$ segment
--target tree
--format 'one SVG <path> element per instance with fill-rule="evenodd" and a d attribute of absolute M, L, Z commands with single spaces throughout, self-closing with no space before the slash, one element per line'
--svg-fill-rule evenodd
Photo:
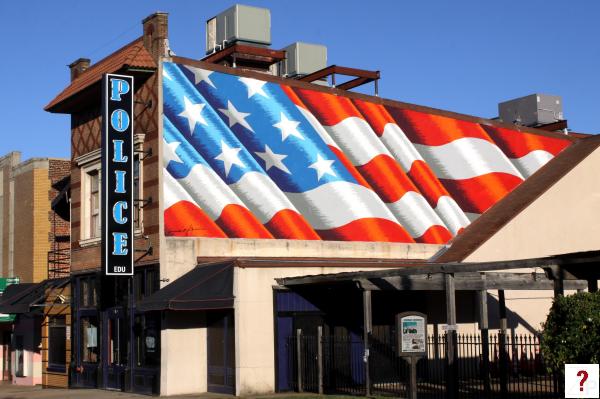
<path fill-rule="evenodd" d="M 592 293 L 583 292 L 573 295 L 556 297 L 546 321 L 543 325 L 541 348 L 546 364 L 554 371 L 563 371 L 565 363 L 600 363 L 600 292 Z"/>

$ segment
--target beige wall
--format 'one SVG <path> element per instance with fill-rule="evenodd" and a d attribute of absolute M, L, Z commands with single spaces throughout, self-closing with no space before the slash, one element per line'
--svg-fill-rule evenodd
<path fill-rule="evenodd" d="M 207 391 L 207 344 L 205 315 L 201 312 L 164 312 L 161 335 L 161 353 L 160 396 L 198 393 Z"/>
<path fill-rule="evenodd" d="M 273 392 L 275 387 L 273 296 L 272 286 L 276 285 L 275 278 L 324 273 L 361 270 L 361 268 L 321 267 L 301 268 L 282 267 L 278 268 L 257 268 L 235 269 L 234 277 L 236 348 L 236 387 L 238 395 Z M 194 238 L 165 238 L 162 245 L 160 274 L 162 287 L 185 274 L 197 264 L 197 257 L 228 257 L 259 256 L 292 258 L 297 257 L 336 257 L 428 259 L 441 249 L 441 245 L 350 242 L 330 242 L 287 240 L 214 239 Z M 166 312 L 161 335 L 161 395 L 169 395 L 206 392 L 206 331 L 205 322 L 200 312 Z"/>
<path fill-rule="evenodd" d="M 504 260 L 539 257 L 557 254 L 600 249 L 600 224 L 597 219 L 600 214 L 600 149 L 597 149 L 566 175 L 476 250 L 464 261 Z"/>
<path fill-rule="evenodd" d="M 598 170 L 600 163 L 600 149 L 597 149 L 572 170 L 473 252 L 464 261 L 489 261 L 533 258 L 565 253 L 600 249 L 600 224 L 598 220 L 600 213 L 600 174 Z M 533 327 L 539 329 L 541 324 L 545 319 L 552 303 L 553 291 L 505 291 L 507 308 Z M 524 332 L 528 329 L 525 324 L 519 322 L 518 332 Z M 532 269 L 527 269 L 520 272 L 532 272 Z"/>

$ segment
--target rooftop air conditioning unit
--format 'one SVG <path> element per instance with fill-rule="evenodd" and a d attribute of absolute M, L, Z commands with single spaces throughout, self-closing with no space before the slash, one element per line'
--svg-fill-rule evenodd
<path fill-rule="evenodd" d="M 564 120 L 562 105 L 562 100 L 560 96 L 540 94 L 533 94 L 523 97 L 500 103 L 498 105 L 500 119 L 504 122 L 528 126 L 538 126 L 553 123 L 559 121 Z"/>
<path fill-rule="evenodd" d="M 268 47 L 271 43 L 271 39 L 270 30 L 271 26 L 269 9 L 237 4 L 206 21 L 206 54 L 210 54 L 234 44 L 245 44 Z"/>
<path fill-rule="evenodd" d="M 284 48 L 286 52 L 286 58 L 283 70 L 288 77 L 294 77 L 307 75 L 324 68 L 327 66 L 327 47 L 322 45 L 299 42 L 296 42 Z"/>

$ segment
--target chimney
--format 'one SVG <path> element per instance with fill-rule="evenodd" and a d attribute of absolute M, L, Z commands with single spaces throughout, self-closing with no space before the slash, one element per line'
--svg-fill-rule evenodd
<path fill-rule="evenodd" d="M 145 47 L 150 53 L 154 60 L 158 62 L 161 57 L 168 56 L 168 13 L 162 12 L 157 12 L 147 17 L 142 21 L 143 27 L 143 43 Z"/>
<path fill-rule="evenodd" d="M 75 61 L 69 65 L 70 71 L 70 80 L 73 81 L 78 77 L 86 70 L 89 68 L 90 64 L 90 59 L 84 58 L 80 58 Z"/>

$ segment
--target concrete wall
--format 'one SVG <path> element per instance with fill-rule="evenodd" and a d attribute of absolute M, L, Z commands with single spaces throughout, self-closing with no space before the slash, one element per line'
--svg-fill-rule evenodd
<path fill-rule="evenodd" d="M 238 395 L 273 392 L 275 388 L 274 331 L 272 286 L 276 285 L 275 278 L 324 273 L 361 270 L 361 268 L 321 267 L 280 267 L 276 268 L 259 268 L 235 269 L 234 280 L 235 309 L 236 387 Z M 320 241 L 178 238 L 166 238 L 162 246 L 160 275 L 163 286 L 183 275 L 196 266 L 198 257 L 228 257 L 259 256 L 292 258 L 297 257 L 338 257 L 428 259 L 441 249 L 440 245 L 349 242 L 326 242 Z M 206 324 L 202 312 L 167 312 L 162 324 L 161 345 L 161 395 L 169 395 L 206 392 L 207 384 Z"/>
<path fill-rule="evenodd" d="M 600 150 L 596 150 L 514 218 L 464 260 L 467 261 L 485 261 L 508 260 L 541 257 L 557 254 L 600 249 L 600 224 L 598 220 L 600 213 L 600 174 L 597 169 L 600 164 Z M 538 330 L 545 319 L 552 303 L 553 291 L 505 291 L 507 308 L 514 318 L 512 322 L 518 324 L 517 332 L 530 331 L 532 327 Z M 531 268 L 519 272 L 533 272 Z M 489 294 L 496 295 L 495 291 Z"/>
<path fill-rule="evenodd" d="M 200 312 L 163 312 L 161 339 L 161 352 L 160 395 L 177 395 L 198 393 L 207 391 L 207 360 L 206 356 L 207 350 L 206 321 L 204 313 Z"/>

